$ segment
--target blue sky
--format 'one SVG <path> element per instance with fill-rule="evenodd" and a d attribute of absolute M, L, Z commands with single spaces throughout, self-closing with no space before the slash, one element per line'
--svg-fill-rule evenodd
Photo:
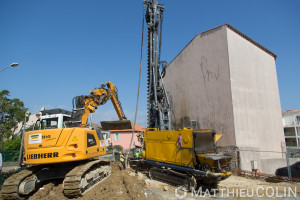
<path fill-rule="evenodd" d="M 142 0 L 114 1 L 84 0 L 55 0 L 47 1 L 29 0 L 25 1 L 17 0 L 0 0 L 0 70 L 13 62 L 18 62 L 20 67 L 7 69 L 0 73 L 0 90 L 6 89 L 11 92 L 11 96 L 21 99 L 31 112 L 38 112 L 41 107 L 72 109 L 71 101 L 74 96 L 86 94 L 92 89 L 107 81 L 112 81 L 118 88 L 121 102 L 128 117 L 133 120 L 135 111 L 139 66 L 142 19 Z M 205 0 L 175 0 L 169 1 L 159 1 L 165 5 L 163 30 L 162 59 L 170 62 L 196 34 L 228 22 L 239 30 L 278 55 L 276 63 L 281 105 L 283 110 L 300 108 L 299 78 L 300 72 L 300 1 L 296 0 Z M 141 125 L 146 126 L 146 51 L 144 57 L 138 120 Z M 93 117 L 94 121 L 118 119 L 110 102 L 99 108 Z M 147 43 L 145 39 L 144 48 Z"/>

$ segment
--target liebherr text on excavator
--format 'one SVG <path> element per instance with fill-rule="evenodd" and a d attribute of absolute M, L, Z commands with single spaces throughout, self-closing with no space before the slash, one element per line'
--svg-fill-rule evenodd
<path fill-rule="evenodd" d="M 63 191 L 65 196 L 72 197 L 80 196 L 84 194 L 111 174 L 110 162 L 103 160 L 99 157 L 106 154 L 105 144 L 103 140 L 99 140 L 96 130 L 86 128 L 88 115 L 94 112 L 97 107 L 104 104 L 109 100 L 111 100 L 120 120 L 116 123 L 112 122 L 103 122 L 108 129 L 110 125 L 115 131 L 119 126 L 123 129 L 132 129 L 130 120 L 127 120 L 121 106 L 116 88 L 110 81 L 100 87 L 90 91 L 90 95 L 84 95 L 75 97 L 73 101 L 73 111 L 71 116 L 66 113 L 59 115 L 55 115 L 55 110 L 49 111 L 43 111 L 48 115 L 35 122 L 34 130 L 26 133 L 24 137 L 24 148 L 23 161 L 25 165 L 33 165 L 25 169 L 20 172 L 9 177 L 4 183 L 1 190 L 2 195 L 2 199 L 22 199 L 40 187 L 45 181 L 53 179 L 63 179 Z"/>

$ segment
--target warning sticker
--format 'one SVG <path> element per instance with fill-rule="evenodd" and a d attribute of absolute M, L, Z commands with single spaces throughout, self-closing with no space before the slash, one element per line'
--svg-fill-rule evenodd
<path fill-rule="evenodd" d="M 42 134 L 41 133 L 39 134 L 35 134 L 29 135 L 29 144 L 42 143 Z"/>
<path fill-rule="evenodd" d="M 104 147 L 105 146 L 105 142 L 104 141 L 100 141 L 100 147 Z"/>

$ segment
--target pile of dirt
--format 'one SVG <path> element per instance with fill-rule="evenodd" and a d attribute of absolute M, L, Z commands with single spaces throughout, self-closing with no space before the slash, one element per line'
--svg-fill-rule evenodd
<path fill-rule="evenodd" d="M 47 184 L 46 184 L 30 197 L 28 198 L 33 200 L 42 199 L 47 199 L 51 200 L 60 199 L 66 199 L 63 194 L 62 191 L 63 193 L 62 187 L 62 183 L 60 182 L 51 182 Z"/>
<path fill-rule="evenodd" d="M 176 199 L 175 193 L 176 191 L 176 187 L 157 181 L 149 179 L 146 175 L 139 172 L 137 174 L 131 169 L 122 170 L 122 168 L 115 163 L 112 163 L 112 172 L 110 176 L 87 193 L 82 197 L 76 198 L 74 199 L 89 200 L 108 199 L 135 200 L 139 199 L 143 200 L 148 199 Z M 262 180 L 248 179 L 244 177 L 232 176 L 227 179 L 219 183 L 219 190 L 222 190 L 226 192 L 227 189 L 236 193 L 238 189 L 254 189 L 254 191 L 259 187 L 263 187 L 265 192 L 269 187 L 278 188 L 278 192 L 280 195 L 285 194 L 285 188 L 288 187 L 295 188 L 297 192 L 297 197 L 300 196 L 300 183 L 289 183 L 285 182 L 277 183 L 269 183 Z M 54 200 L 58 199 L 63 200 L 69 199 L 64 196 L 62 188 L 62 180 L 54 182 L 49 182 L 29 197 L 29 200 L 42 200 L 40 199 Z M 221 197 L 219 191 L 217 194 L 217 198 Z M 192 194 L 188 193 L 188 197 L 192 197 Z M 233 196 L 235 197 L 239 194 L 235 194 Z M 210 199 L 205 197 L 201 199 Z"/>
<path fill-rule="evenodd" d="M 133 169 L 121 170 L 118 165 L 114 163 L 112 166 L 112 173 L 109 177 L 94 188 L 88 192 L 82 197 L 76 198 L 77 199 L 87 200 L 100 199 L 121 199 L 125 200 L 134 199 L 148 199 L 145 195 L 146 189 L 145 181 L 134 176 L 132 176 Z M 52 200 L 61 199 L 59 200 L 64 200 L 68 199 L 63 194 L 62 186 L 62 182 L 50 182 L 44 186 L 28 198 L 31 200 L 39 200 L 43 199 Z"/>

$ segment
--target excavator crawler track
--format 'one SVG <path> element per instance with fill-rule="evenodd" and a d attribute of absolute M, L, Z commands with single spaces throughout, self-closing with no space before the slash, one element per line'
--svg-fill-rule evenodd
<path fill-rule="evenodd" d="M 104 180 L 111 174 L 111 169 L 109 161 L 97 160 L 95 161 L 89 162 L 78 166 L 76 167 L 67 174 L 64 180 L 63 187 L 63 191 L 65 196 L 72 198 L 82 196 L 87 192 Z"/>
<path fill-rule="evenodd" d="M 1 195 L 3 200 L 7 200 L 12 199 L 17 200 L 26 198 L 26 196 L 21 195 L 19 192 L 19 187 L 22 181 L 31 176 L 37 171 L 41 168 L 37 167 L 32 167 L 23 170 L 11 176 L 7 179 L 5 181 L 2 186 L 1 191 L 2 194 Z"/>

